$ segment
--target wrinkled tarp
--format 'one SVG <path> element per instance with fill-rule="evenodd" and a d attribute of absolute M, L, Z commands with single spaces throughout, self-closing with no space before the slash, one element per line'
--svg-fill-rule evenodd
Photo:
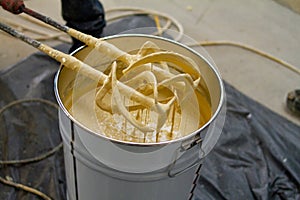
<path fill-rule="evenodd" d="M 225 82 L 227 99 L 227 106 L 226 121 L 221 135 L 215 147 L 209 155 L 205 159 L 196 191 L 197 199 L 263 199 L 281 200 L 286 199 L 300 199 L 300 127 L 287 120 L 246 96 Z"/>
<path fill-rule="evenodd" d="M 215 147 L 206 158 L 200 172 L 200 177 L 194 193 L 194 200 L 221 199 L 300 199 L 300 127 L 287 120 L 246 96 L 225 82 L 227 101 L 227 111 L 225 124 L 222 134 Z M 49 106 L 45 103 L 36 101 L 20 103 L 12 106 L 0 113 L 0 160 L 19 159 L 37 156 L 51 150 L 61 142 L 59 133 L 57 111 L 53 106 Z M 11 102 L 19 99 L 38 98 L 56 103 L 53 86 L 55 73 L 60 65 L 47 56 L 41 53 L 35 53 L 22 61 L 0 72 L 0 109 Z M 34 163 L 14 166 L 0 165 L 0 176 L 10 178 L 15 181 L 31 186 L 45 193 L 54 199 L 66 199 L 63 154 L 62 149 L 46 159 Z M 0 183 L 0 199 L 15 200 L 40 199 L 26 192 L 4 185 Z M 57 49 L 67 52 L 69 45 L 59 45 Z"/>

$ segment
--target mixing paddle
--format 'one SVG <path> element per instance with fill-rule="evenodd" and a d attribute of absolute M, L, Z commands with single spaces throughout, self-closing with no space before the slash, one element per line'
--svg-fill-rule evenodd
<path fill-rule="evenodd" d="M 100 87 L 95 98 L 97 105 L 105 110 L 112 113 L 112 108 L 103 106 L 102 101 L 107 91 L 116 88 L 114 94 L 114 98 L 117 102 L 117 111 L 121 114 L 136 128 L 145 133 L 155 131 L 158 133 L 166 121 L 170 118 L 169 113 L 172 106 L 177 101 L 178 105 L 182 102 L 186 95 L 177 95 L 181 93 L 191 94 L 197 88 L 200 81 L 201 75 L 197 65 L 192 59 L 174 52 L 164 51 L 154 44 L 147 41 L 136 54 L 130 54 L 121 50 L 113 45 L 100 38 L 100 39 L 87 35 L 76 30 L 60 24 L 50 18 L 40 14 L 28 8 L 23 5 L 20 11 L 25 13 L 48 24 L 53 26 L 66 33 L 114 60 L 111 66 L 111 73 L 107 75 L 70 55 L 61 52 L 28 37 L 5 25 L 6 24 L 0 23 L 0 29 L 40 50 L 56 60 L 63 65 L 92 79 L 99 82 Z M 130 107 L 123 105 L 119 98 L 120 94 L 132 100 L 141 106 L 155 112 L 158 115 L 155 128 L 142 123 L 130 114 Z M 131 82 L 137 83 L 141 82 L 145 82 L 151 83 L 151 88 L 143 91 L 136 90 L 117 79 L 116 72 L 120 64 L 118 63 L 122 63 L 122 71 L 123 75 L 137 68 L 141 68 L 146 71 L 133 78 Z M 158 93 L 166 87 L 170 87 L 173 94 L 159 100 Z M 175 74 L 171 73 L 168 68 L 170 63 L 174 69 L 182 73 Z M 197 112 L 189 118 L 200 118 Z M 184 106 L 179 109 L 185 117 L 184 112 Z M 195 130 L 198 128 L 198 124 L 196 124 Z M 183 127 L 187 127 L 186 123 Z"/>

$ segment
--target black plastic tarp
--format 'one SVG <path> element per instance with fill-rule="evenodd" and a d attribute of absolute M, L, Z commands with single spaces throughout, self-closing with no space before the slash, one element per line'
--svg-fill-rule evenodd
<path fill-rule="evenodd" d="M 202 168 L 201 175 L 196 192 L 197 199 L 272 199 L 276 200 L 283 199 L 300 199 L 300 127 L 294 124 L 246 96 L 225 82 L 227 99 L 227 111 L 225 125 L 219 140 L 212 152 L 207 157 Z"/>
<path fill-rule="evenodd" d="M 300 127 L 287 120 L 246 96 L 225 82 L 227 101 L 227 110 L 226 119 L 222 134 L 215 147 L 206 158 L 200 172 L 200 177 L 194 193 L 194 199 L 231 199 L 300 199 Z M 17 160 L 40 155 L 54 148 L 61 142 L 58 125 L 57 109 L 50 102 L 56 103 L 54 92 L 54 76 L 59 67 L 58 63 L 42 53 L 35 53 L 17 64 L 0 71 L 0 160 Z M 66 199 L 63 154 L 62 148 L 51 156 L 40 161 L 28 164 L 10 165 L 0 165 L 0 176 L 35 188 L 55 199 Z M 15 200 L 40 199 L 38 197 L 18 189 L 0 183 L 0 199 Z M 64 44 L 56 47 L 64 52 L 68 51 L 69 46 Z M 17 100 L 23 100 L 14 104 L 8 104 Z M 25 99 L 36 99 L 31 101 L 22 101 Z M 39 101 L 41 99 L 47 100 L 47 102 Z"/>

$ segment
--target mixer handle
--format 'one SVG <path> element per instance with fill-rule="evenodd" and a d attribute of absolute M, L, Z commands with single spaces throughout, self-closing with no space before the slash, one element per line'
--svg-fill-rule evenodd
<path fill-rule="evenodd" d="M 118 59 L 119 60 L 125 63 L 129 64 L 131 60 L 131 56 L 127 53 L 117 48 L 113 45 L 108 43 L 103 40 L 99 39 L 87 34 L 85 34 L 81 32 L 67 26 L 61 24 L 49 17 L 39 13 L 33 10 L 28 8 L 24 5 L 23 0 L 0 0 L 0 3 L 2 7 L 6 10 L 15 14 L 24 13 L 45 23 L 52 26 L 61 31 L 66 33 L 72 37 L 86 44 L 87 46 L 96 47 L 99 51 Z"/>
<path fill-rule="evenodd" d="M 14 14 L 19 14 L 23 12 L 23 8 L 25 8 L 25 6 L 23 0 L 0 0 L 0 4 L 2 7 L 4 9 Z"/>
<path fill-rule="evenodd" d="M 0 4 L 2 7 L 4 9 L 14 14 L 26 13 L 28 15 L 44 22 L 64 32 L 67 32 L 69 29 L 69 27 L 60 24 L 55 21 L 49 17 L 43 15 L 37 12 L 26 7 L 23 1 L 24 0 L 0 0 Z"/>

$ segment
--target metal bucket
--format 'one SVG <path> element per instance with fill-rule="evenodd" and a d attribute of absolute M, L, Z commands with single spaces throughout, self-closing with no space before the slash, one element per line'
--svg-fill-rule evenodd
<path fill-rule="evenodd" d="M 74 81 L 77 77 L 77 73 L 62 66 L 57 74 L 55 80 L 55 89 L 57 100 L 60 106 L 59 115 L 59 123 L 61 135 L 64 143 L 64 151 L 67 185 L 67 195 L 69 200 L 88 199 L 115 200 L 133 200 L 176 199 L 181 200 L 191 198 L 199 172 L 202 160 L 213 147 L 221 132 L 214 130 L 215 123 L 223 104 L 224 98 L 224 94 L 222 81 L 218 73 L 211 63 L 201 55 L 192 49 L 181 44 L 164 38 L 146 35 L 124 35 L 112 36 L 104 39 L 121 49 L 127 52 L 140 48 L 145 41 L 151 41 L 157 44 L 160 48 L 176 52 L 192 58 L 199 66 L 203 77 L 201 84 L 205 91 L 210 103 L 212 113 L 209 120 L 198 130 L 181 138 L 169 141 L 157 143 L 138 143 L 122 141 L 112 139 L 92 131 L 87 127 L 78 122 L 68 111 L 66 107 L 66 95 L 75 83 Z M 92 66 L 96 66 L 101 58 L 93 59 L 93 55 L 91 56 L 92 49 L 88 47 L 82 47 L 72 54 L 79 59 Z"/>

